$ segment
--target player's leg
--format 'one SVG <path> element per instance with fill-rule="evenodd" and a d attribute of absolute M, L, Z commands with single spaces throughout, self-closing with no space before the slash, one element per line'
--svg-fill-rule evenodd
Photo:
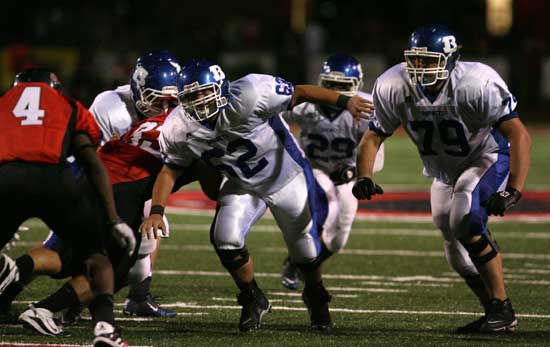
<path fill-rule="evenodd" d="M 514 331 L 518 325 L 511 302 L 506 293 L 502 265 L 502 258 L 497 244 L 487 229 L 488 216 L 480 203 L 505 186 L 509 172 L 509 160 L 508 156 L 491 153 L 483 156 L 471 167 L 463 172 L 455 184 L 450 219 L 451 230 L 464 246 L 478 271 L 489 293 L 490 300 L 487 306 L 487 318 L 480 328 L 484 332 L 497 332 Z"/>
<path fill-rule="evenodd" d="M 242 306 L 239 329 L 244 332 L 260 327 L 263 315 L 270 310 L 271 305 L 259 287 L 254 277 L 253 263 L 245 244 L 245 239 L 252 226 L 264 213 L 266 209 L 265 203 L 258 197 L 252 195 L 228 182 L 219 193 L 218 204 L 215 217 L 211 229 L 211 241 L 222 264 L 231 275 L 240 291 L 237 302 Z"/>
<path fill-rule="evenodd" d="M 434 179 L 431 189 L 431 208 L 433 221 L 435 225 L 442 233 L 444 240 L 444 253 L 447 261 L 454 271 L 462 277 L 468 286 L 478 298 L 484 311 L 490 299 L 486 288 L 475 266 L 472 262 L 467 252 L 459 241 L 455 237 L 451 230 L 450 223 L 450 214 L 452 205 L 453 191 L 453 186 Z M 484 320 L 485 314 L 482 317 L 468 324 L 457 329 L 455 332 L 460 333 L 469 333 L 479 331 L 479 328 Z"/>
<path fill-rule="evenodd" d="M 323 191 L 316 182 L 310 170 L 296 176 L 291 182 L 281 189 L 265 198 L 265 200 L 274 216 L 278 225 L 282 231 L 291 258 L 299 267 L 304 278 L 305 286 L 302 295 L 309 312 L 312 329 L 319 330 L 331 329 L 332 323 L 328 307 L 331 297 L 323 286 L 319 258 L 321 250 L 321 242 L 319 232 L 325 222 L 328 211 L 327 200 Z"/>
<path fill-rule="evenodd" d="M 328 203 L 328 212 L 325 224 L 335 226 L 340 214 L 340 203 L 335 186 L 331 179 L 322 171 L 317 169 L 313 169 L 313 172 L 320 187 L 324 190 Z M 297 265 L 291 261 L 288 255 L 283 262 L 281 273 L 281 282 L 284 287 L 288 289 L 295 290 L 299 288 L 301 281 Z M 319 256 L 319 261 L 321 262 L 330 257 L 333 253 L 330 248 L 333 239 L 337 237 L 337 232 L 335 228 L 331 227 L 322 229 L 321 248 L 321 252 Z"/>

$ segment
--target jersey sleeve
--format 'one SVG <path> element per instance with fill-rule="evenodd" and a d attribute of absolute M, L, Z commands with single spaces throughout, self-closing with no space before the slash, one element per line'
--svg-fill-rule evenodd
<path fill-rule="evenodd" d="M 504 121 L 518 117 L 518 112 L 516 111 L 517 103 L 516 99 L 509 90 L 506 84 L 502 79 L 495 71 L 491 70 L 493 72 L 489 75 L 489 79 L 481 91 L 482 95 L 482 99 L 480 103 L 482 108 L 482 112 L 485 116 L 488 125 L 491 125 L 497 127 Z"/>
<path fill-rule="evenodd" d="M 163 126 L 159 138 L 159 143 L 164 164 L 171 168 L 180 169 L 189 166 L 194 161 L 195 156 L 186 144 L 187 133 L 182 130 L 181 122 L 178 117 L 172 116 L 173 117 L 168 117 Z"/>
<path fill-rule="evenodd" d="M 267 119 L 283 111 L 288 110 L 294 90 L 294 86 L 289 82 L 279 77 L 275 77 L 270 75 L 250 74 L 236 81 L 237 94 L 241 96 L 240 100 L 244 109 L 248 109 L 248 114 L 253 113 L 263 119 Z"/>
<path fill-rule="evenodd" d="M 76 118 L 75 127 L 76 133 L 86 133 L 89 137 L 96 146 L 100 145 L 101 135 L 100 129 L 93 116 L 81 103 L 77 101 L 76 104 Z"/>
<path fill-rule="evenodd" d="M 132 119 L 127 110 L 124 102 L 116 92 L 117 91 L 107 91 L 98 95 L 90 107 L 90 111 L 96 120 L 101 132 L 101 143 L 103 144 L 107 142 L 115 135 L 121 136 L 132 126 Z"/>
<path fill-rule="evenodd" d="M 401 120 L 395 111 L 395 106 L 391 104 L 396 102 L 392 100 L 392 92 L 390 83 L 385 83 L 377 79 L 373 88 L 373 102 L 375 107 L 375 111 L 373 116 L 369 123 L 369 129 L 377 133 L 378 135 L 386 137 L 391 136 L 396 129 L 400 126 Z"/>

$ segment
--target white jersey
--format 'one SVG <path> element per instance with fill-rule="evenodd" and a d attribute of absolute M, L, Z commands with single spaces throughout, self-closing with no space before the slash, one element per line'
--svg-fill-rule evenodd
<path fill-rule="evenodd" d="M 490 67 L 481 63 L 467 62 L 458 62 L 452 72 L 447 82 L 434 101 L 424 95 L 419 86 L 412 85 L 403 63 L 394 66 L 386 71 L 377 79 L 373 91 L 375 109 L 375 116 L 370 125 L 371 129 L 384 136 L 389 136 L 402 124 L 405 130 L 417 146 L 424 165 L 424 174 L 448 183 L 452 182 L 479 157 L 486 153 L 509 153 L 509 144 L 495 128 L 503 121 L 517 116 L 516 108 L 517 102 L 500 76 Z"/>
<path fill-rule="evenodd" d="M 105 91 L 97 95 L 89 109 L 94 116 L 100 128 L 102 134 L 101 145 L 109 141 L 115 135 L 120 136 L 124 135 L 139 119 L 132 96 L 130 85 L 123 85 L 114 90 Z"/>
<path fill-rule="evenodd" d="M 228 105 L 220 113 L 213 129 L 187 118 L 181 106 L 174 109 L 168 117 L 161 132 L 160 143 L 166 165 L 185 167 L 195 158 L 201 158 L 229 179 L 234 180 L 245 189 L 261 196 L 268 195 L 281 189 L 297 175 L 303 171 L 303 167 L 308 165 L 303 154 L 279 113 L 289 107 L 293 91 L 293 85 L 282 79 L 268 75 L 250 74 L 231 83 L 229 87 Z"/>
<path fill-rule="evenodd" d="M 357 147 L 364 133 L 368 128 L 368 121 L 364 119 L 360 119 L 358 124 L 348 110 L 341 110 L 332 117 L 323 112 L 323 106 L 317 105 L 310 103 L 302 103 L 291 110 L 283 113 L 284 118 L 299 125 L 301 129 L 300 136 L 300 144 L 306 155 L 308 160 L 313 168 L 319 169 L 328 174 L 344 167 L 354 167 L 356 162 Z M 358 95 L 365 99 L 372 101 L 372 95 L 360 91 Z"/>

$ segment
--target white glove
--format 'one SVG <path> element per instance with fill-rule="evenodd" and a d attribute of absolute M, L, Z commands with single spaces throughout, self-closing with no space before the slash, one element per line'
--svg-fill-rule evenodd
<path fill-rule="evenodd" d="M 111 229 L 113 236 L 119 245 L 124 248 L 128 251 L 128 255 L 130 256 L 134 253 L 136 245 L 136 240 L 132 229 L 124 222 L 119 218 L 113 222 Z"/>

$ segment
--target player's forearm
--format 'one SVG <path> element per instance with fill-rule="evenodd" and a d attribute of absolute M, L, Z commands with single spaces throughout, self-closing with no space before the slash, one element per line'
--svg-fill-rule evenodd
<path fill-rule="evenodd" d="M 508 185 L 520 191 L 522 191 L 527 178 L 531 157 L 531 139 L 529 134 L 525 128 L 524 128 L 514 133 L 509 137 L 510 147 L 510 176 L 508 181 Z"/>
<path fill-rule="evenodd" d="M 375 161 L 378 150 L 384 139 L 375 133 L 371 131 L 367 131 L 363 137 L 358 147 L 357 162 L 358 177 L 368 177 L 372 178 Z"/>
<path fill-rule="evenodd" d="M 340 94 L 334 91 L 328 89 L 313 85 L 296 85 L 294 91 L 292 101 L 292 107 L 300 104 L 304 102 L 308 102 L 316 104 L 336 105 L 338 98 Z"/>
<path fill-rule="evenodd" d="M 116 210 L 110 177 L 106 169 L 92 147 L 82 149 L 79 156 L 86 172 L 87 177 L 95 188 L 99 195 L 108 217 L 110 221 L 116 220 L 118 216 Z"/>
<path fill-rule="evenodd" d="M 169 168 L 168 166 L 164 165 L 157 177 L 153 188 L 152 195 L 152 206 L 158 205 L 163 207 L 167 205 L 166 204 L 176 181 L 182 172 L 178 170 L 174 170 Z"/>

